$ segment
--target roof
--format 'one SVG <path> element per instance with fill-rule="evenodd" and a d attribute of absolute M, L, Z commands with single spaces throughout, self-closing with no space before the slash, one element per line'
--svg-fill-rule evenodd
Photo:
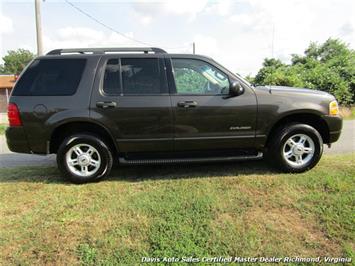
<path fill-rule="evenodd" d="M 160 54 L 164 54 L 168 53 L 164 50 L 160 48 L 154 47 L 123 47 L 117 48 L 78 48 L 60 49 L 56 49 L 51 51 L 46 54 L 49 55 L 58 55 L 72 53 L 86 54 L 84 53 L 101 54 L 117 52 L 142 52 L 145 54 L 151 53 Z"/>
<path fill-rule="evenodd" d="M 15 75 L 0 75 L 0 89 L 11 88 L 13 88 L 14 85 L 16 80 Z"/>
<path fill-rule="evenodd" d="M 168 54 L 171 56 L 179 56 L 196 57 L 200 57 L 212 59 L 212 58 L 203 55 L 191 54 L 174 54 L 168 53 L 164 50 L 160 48 L 154 47 L 109 47 L 107 48 L 76 48 L 56 49 L 49 52 L 45 55 L 38 57 L 40 58 L 44 58 L 48 56 L 58 55 L 62 55 L 66 56 L 71 55 L 95 55 L 114 54 L 145 55 L 152 54 L 156 54 L 161 55 Z"/>

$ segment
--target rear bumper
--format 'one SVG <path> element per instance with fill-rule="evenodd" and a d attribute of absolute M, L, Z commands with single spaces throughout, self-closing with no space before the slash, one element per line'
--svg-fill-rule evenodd
<path fill-rule="evenodd" d="M 26 135 L 24 131 L 23 127 L 8 127 L 5 132 L 6 136 L 7 144 L 10 151 L 20 153 L 31 153 L 31 151 L 29 147 Z"/>
<path fill-rule="evenodd" d="M 339 138 L 340 137 L 342 128 L 343 122 L 342 118 L 339 116 L 329 116 L 327 115 L 323 117 L 326 122 L 328 126 L 329 132 L 329 143 L 331 143 L 336 142 Z"/>

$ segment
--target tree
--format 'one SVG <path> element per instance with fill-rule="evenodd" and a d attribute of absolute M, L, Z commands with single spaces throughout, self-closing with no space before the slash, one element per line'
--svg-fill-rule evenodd
<path fill-rule="evenodd" d="M 263 67 L 259 71 L 255 78 L 255 84 L 260 84 L 277 85 L 286 86 L 299 87 L 303 84 L 301 79 L 297 73 L 296 69 L 292 68 L 287 65 L 282 63 L 280 60 L 272 58 L 266 58 L 263 63 Z"/>
<path fill-rule="evenodd" d="M 247 74 L 249 75 L 245 76 L 245 78 L 249 83 L 254 84 L 255 84 L 255 76 L 254 78 L 251 74 Z"/>
<path fill-rule="evenodd" d="M 19 49 L 17 50 L 12 50 L 8 51 L 8 54 L 3 57 L 4 64 L 0 66 L 0 73 L 3 74 L 20 74 L 24 67 L 34 58 L 34 54 L 27 50 L 23 49 Z"/>
<path fill-rule="evenodd" d="M 323 44 L 319 44 L 312 42 L 305 51 L 303 55 L 292 54 L 291 64 L 284 64 L 279 60 L 273 58 L 264 60 L 263 66 L 256 75 L 255 82 L 258 85 L 281 85 L 299 87 L 303 87 L 322 90 L 333 94 L 341 104 L 350 104 L 355 102 L 355 51 L 351 49 L 340 40 L 330 38 Z"/>

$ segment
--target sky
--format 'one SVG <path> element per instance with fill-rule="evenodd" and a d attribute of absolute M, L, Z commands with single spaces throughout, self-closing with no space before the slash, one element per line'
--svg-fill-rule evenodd
<path fill-rule="evenodd" d="M 223 0 L 219 1 L 203 0 L 129 1 L 84 1 L 66 0 L 95 19 L 87 17 L 64 0 L 46 0 L 41 3 L 44 52 L 57 48 L 151 46 L 161 47 L 171 53 L 192 53 L 192 42 L 196 43 L 196 53 L 210 56 L 232 71 L 244 75 L 255 75 L 266 57 L 275 57 L 286 63 L 290 61 L 291 54 L 301 54 L 312 41 L 322 43 L 330 37 L 343 39 L 351 48 L 355 48 L 355 0 Z M 34 0 L 22 1 L 0 0 L 0 58 L 9 50 L 24 48 L 36 53 L 36 39 L 34 5 Z"/>

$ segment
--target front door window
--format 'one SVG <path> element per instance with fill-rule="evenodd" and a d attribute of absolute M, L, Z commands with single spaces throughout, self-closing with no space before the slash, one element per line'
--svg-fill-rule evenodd
<path fill-rule="evenodd" d="M 213 95 L 228 94 L 229 88 L 229 81 L 228 76 L 213 66 L 201 60 L 193 59 L 172 59 L 173 68 L 177 94 L 207 95 Z"/>

